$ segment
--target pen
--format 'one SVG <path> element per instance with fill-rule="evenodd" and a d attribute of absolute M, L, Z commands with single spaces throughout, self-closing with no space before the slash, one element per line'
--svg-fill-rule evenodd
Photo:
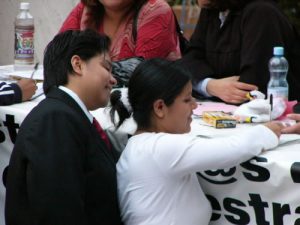
<path fill-rule="evenodd" d="M 273 103 L 273 94 L 270 94 L 270 100 L 269 98 L 270 104 L 270 121 L 272 121 L 272 117 Z"/>
<path fill-rule="evenodd" d="M 43 92 L 37 95 L 32 97 L 30 100 L 33 100 L 45 94 Z"/>
<path fill-rule="evenodd" d="M 30 77 L 32 79 L 34 75 L 38 68 L 39 62 L 37 62 L 34 67 L 33 71 Z"/>

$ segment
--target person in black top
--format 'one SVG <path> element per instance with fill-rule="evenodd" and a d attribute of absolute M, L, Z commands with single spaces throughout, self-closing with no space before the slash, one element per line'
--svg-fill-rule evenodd
<path fill-rule="evenodd" d="M 190 45 L 180 62 L 193 73 L 193 86 L 194 90 L 205 97 L 216 97 L 220 100 L 230 103 L 239 104 L 247 100 L 246 95 L 248 92 L 256 89 L 266 94 L 268 81 L 270 77 L 268 67 L 268 62 L 273 54 L 273 47 L 278 46 L 284 47 L 285 51 L 285 55 L 290 65 L 287 78 L 289 85 L 289 100 L 300 100 L 300 69 L 295 54 L 300 58 L 299 50 L 297 54 L 296 45 L 299 47 L 295 30 L 284 14 L 280 10 L 275 0 L 198 0 L 202 9 L 198 23 L 194 32 L 191 38 Z"/>
<path fill-rule="evenodd" d="M 108 52 L 110 42 L 107 36 L 102 36 L 93 30 L 77 31 L 68 30 L 55 36 L 46 48 L 44 58 L 44 91 L 46 98 L 42 101 L 30 112 L 21 125 L 8 167 L 6 178 L 5 220 L 7 225 L 121 225 L 117 194 L 116 165 L 119 155 L 89 111 L 106 106 L 109 100 L 111 89 L 116 82 L 111 73 L 111 62 Z"/>

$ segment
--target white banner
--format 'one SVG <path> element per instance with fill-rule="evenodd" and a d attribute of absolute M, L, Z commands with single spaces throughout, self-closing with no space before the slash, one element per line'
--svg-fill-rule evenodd
<path fill-rule="evenodd" d="M 4 211 L 5 193 L 5 189 L 2 182 L 2 175 L 4 168 L 8 165 L 13 146 L 13 143 L 15 143 L 16 138 L 20 125 L 24 118 L 31 109 L 37 103 L 29 102 L 28 103 L 18 104 L 11 106 L 0 106 L 0 178 L 1 176 L 0 185 L 0 225 L 5 225 L 4 220 Z"/>
<path fill-rule="evenodd" d="M 259 156 L 236 167 L 228 169 L 200 172 L 199 177 L 200 183 L 212 204 L 213 212 L 213 216 L 210 225 L 241 225 L 245 224 L 254 225 L 300 225 L 300 146 L 299 135 L 282 135 L 281 145 L 274 150 L 265 152 Z M 38 98 L 40 99 L 20 104 L 16 104 L 11 106 L 0 107 L 0 172 L 1 176 L 0 193 L 0 225 L 5 225 L 4 220 L 4 212 L 5 190 L 2 184 L 2 172 L 4 168 L 8 163 L 15 139 L 20 126 L 25 117 L 31 110 L 43 97 Z M 209 138 L 229 135 L 247 128 L 247 126 L 239 126 L 235 129 L 216 129 L 200 125 L 199 121 L 194 120 L 192 126 L 192 134 Z M 104 129 L 112 125 L 108 117 L 109 114 L 107 110 L 100 109 L 92 112 Z M 127 131 L 133 132 L 132 121 L 129 121 L 130 125 L 127 126 Z"/>
<path fill-rule="evenodd" d="M 300 144 L 289 146 L 283 146 L 273 151 L 267 152 L 235 167 L 228 169 L 210 171 L 206 171 L 198 174 L 200 182 L 212 205 L 213 213 L 211 225 L 241 225 L 245 224 L 254 225 L 300 225 Z"/>

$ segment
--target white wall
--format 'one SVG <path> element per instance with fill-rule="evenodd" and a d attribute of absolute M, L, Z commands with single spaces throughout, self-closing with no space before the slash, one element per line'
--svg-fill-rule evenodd
<path fill-rule="evenodd" d="M 35 55 L 36 61 L 42 62 L 43 58 L 43 53 L 44 49 L 47 44 L 54 36 L 58 31 L 64 20 L 71 10 L 80 0 L 23 0 L 31 3 L 30 11 L 33 16 L 35 20 Z M 0 0 L 0 65 L 13 64 L 14 50 L 14 18 L 18 13 L 19 5 L 22 0 Z"/>

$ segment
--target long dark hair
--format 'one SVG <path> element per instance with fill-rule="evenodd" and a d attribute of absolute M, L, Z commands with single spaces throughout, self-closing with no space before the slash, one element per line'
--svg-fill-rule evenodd
<path fill-rule="evenodd" d="M 151 59 L 140 64 L 133 73 L 129 81 L 128 88 L 128 99 L 131 107 L 134 120 L 136 121 L 139 129 L 149 128 L 151 120 L 151 116 L 153 109 L 153 104 L 157 99 L 162 99 L 167 106 L 171 105 L 175 99 L 181 92 L 185 86 L 191 79 L 191 74 L 185 70 L 175 61 L 171 62 L 164 59 Z M 117 99 L 112 102 L 112 111 L 114 110 L 118 112 L 121 121 L 129 117 L 130 113 L 128 111 L 125 114 L 119 111 L 125 109 L 124 105 L 120 107 L 116 107 Z M 120 122 L 117 126 L 121 126 Z M 128 117 L 123 118 L 124 115 Z M 115 94 L 114 98 L 116 98 Z"/>
<path fill-rule="evenodd" d="M 91 29 L 96 30 L 97 30 L 103 18 L 104 12 L 104 7 L 100 2 L 99 0 L 81 0 L 82 3 L 87 7 L 89 12 L 89 16 L 86 21 L 86 26 Z M 137 35 L 137 23 L 140 9 L 149 1 L 147 0 L 134 0 L 132 6 L 129 11 L 134 13 L 133 14 L 133 25 L 132 34 L 134 41 L 136 41 Z"/>

